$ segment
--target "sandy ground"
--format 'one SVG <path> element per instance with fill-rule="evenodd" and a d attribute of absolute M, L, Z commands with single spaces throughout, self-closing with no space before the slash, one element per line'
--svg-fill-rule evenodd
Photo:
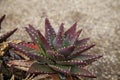
<path fill-rule="evenodd" d="M 91 70 L 96 73 L 97 77 L 97 78 L 92 80 L 120 80 L 120 0 L 0 0 L 0 17 L 4 14 L 8 15 L 2 25 L 2 29 L 1 33 L 8 31 L 17 27 L 19 30 L 10 38 L 12 39 L 16 39 L 29 40 L 27 35 L 23 27 L 28 26 L 26 25 L 30 24 L 34 25 L 37 28 L 44 32 L 44 20 L 47 16 L 49 18 L 52 24 L 56 30 L 57 31 L 59 25 L 63 22 L 65 23 L 65 27 L 66 29 L 70 27 L 73 23 L 77 21 L 78 23 L 78 29 L 82 29 L 84 30 L 81 36 L 82 37 L 91 37 L 91 42 L 95 42 L 96 43 L 96 47 L 95 47 L 89 52 L 94 53 L 103 54 L 104 57 L 99 60 L 99 61 L 94 63 L 91 68 L 93 68 Z"/>

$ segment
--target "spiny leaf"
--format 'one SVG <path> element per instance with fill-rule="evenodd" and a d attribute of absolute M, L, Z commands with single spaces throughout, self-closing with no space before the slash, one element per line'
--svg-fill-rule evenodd
<path fill-rule="evenodd" d="M 6 15 L 3 15 L 0 19 L 0 28 L 1 30 L 1 25 L 3 21 L 4 20 Z"/>
<path fill-rule="evenodd" d="M 74 52 L 67 57 L 69 59 L 79 56 L 80 54 L 86 51 L 95 46 L 95 44 L 92 44 L 92 45 L 80 47 L 79 50 L 74 51 Z"/>
<path fill-rule="evenodd" d="M 38 31 L 38 34 L 42 43 L 41 45 L 47 50 L 51 50 L 51 46 L 50 45 L 45 38 L 41 33 L 42 32 Z"/>
<path fill-rule="evenodd" d="M 39 34 L 38 36 L 38 31 L 31 25 L 28 26 L 30 27 L 25 27 L 26 30 L 35 44 L 38 45 L 39 48 L 41 48 Z"/>
<path fill-rule="evenodd" d="M 42 42 L 41 41 L 40 37 L 37 30 L 36 30 L 31 26 L 29 24 L 29 28 L 25 27 L 26 29 L 26 30 L 35 44 L 39 47 L 40 50 L 41 48 L 42 55 L 46 56 L 44 55 L 46 55 L 45 51 L 45 47 L 44 47 Z"/>
<path fill-rule="evenodd" d="M 71 67 L 69 66 L 57 65 L 47 65 L 57 72 L 59 72 L 65 74 L 70 74 L 70 71 Z"/>
<path fill-rule="evenodd" d="M 25 27 L 25 28 L 32 40 L 32 41 L 38 45 L 40 45 L 36 43 L 38 43 L 37 35 L 38 36 L 37 30 L 35 30 L 30 24 L 29 27 Z"/>
<path fill-rule="evenodd" d="M 73 44 L 72 46 L 64 47 L 65 48 L 60 48 L 58 51 L 58 53 L 64 55 L 66 57 L 71 54 L 74 50 L 75 46 Z"/>
<path fill-rule="evenodd" d="M 38 74 L 42 74 L 40 73 L 44 74 L 47 73 L 45 74 L 49 74 L 53 73 L 51 74 L 55 73 L 51 68 L 46 65 L 43 65 L 38 62 L 36 62 L 32 64 L 28 71 L 28 73 Z"/>
<path fill-rule="evenodd" d="M 56 61 L 57 64 L 65 65 L 69 65 L 73 66 L 78 65 L 86 65 L 86 62 L 81 61 L 83 60 L 76 60 L 78 59 L 74 60 L 76 59 L 72 60 L 62 61 Z"/>
<path fill-rule="evenodd" d="M 78 39 L 80 34 L 82 31 L 82 29 L 80 30 L 74 34 L 73 40 L 72 38 L 71 40 L 71 44 L 75 44 Z"/>
<path fill-rule="evenodd" d="M 75 43 L 76 46 L 80 46 L 87 43 L 87 41 L 91 38 L 85 38 L 81 40 L 77 40 Z"/>
<path fill-rule="evenodd" d="M 56 35 L 56 34 L 50 23 L 48 19 L 46 17 L 45 22 L 45 37 L 49 42 L 49 44 L 50 42 L 52 46 L 52 42 Z"/>
<path fill-rule="evenodd" d="M 73 76 L 81 76 L 88 77 L 95 78 L 96 76 L 85 69 L 82 68 L 78 66 L 74 66 L 73 68 L 72 66 L 71 73 Z"/>
<path fill-rule="evenodd" d="M 75 34 L 76 28 L 77 23 L 75 23 L 65 32 L 64 36 L 65 34 L 65 37 L 69 37 L 69 38 L 73 37 L 74 32 Z"/>
<path fill-rule="evenodd" d="M 83 61 L 87 63 L 89 63 L 93 62 L 97 59 L 101 58 L 103 56 L 101 55 L 95 55 L 85 54 L 81 54 L 78 58 Z"/>
<path fill-rule="evenodd" d="M 55 48 L 61 48 L 63 45 L 63 35 L 64 29 L 63 25 L 65 24 L 62 23 L 59 29 L 58 33 L 55 38 L 53 42 Z"/>
<path fill-rule="evenodd" d="M 7 40 L 7 38 L 9 38 L 17 29 L 17 28 L 13 30 L 6 33 L 1 36 L 0 37 L 0 43 L 2 43 L 2 42 Z"/>
<path fill-rule="evenodd" d="M 47 50 L 47 53 L 52 59 L 57 60 L 65 60 L 65 57 L 63 55 L 51 50 Z"/>
<path fill-rule="evenodd" d="M 68 30 L 64 33 L 64 45 L 65 47 L 70 46 L 71 44 L 73 44 L 73 41 L 72 40 L 74 39 L 74 36 L 76 31 L 76 25 L 77 23 L 73 24 L 73 26 L 69 28 Z M 72 42 L 71 41 L 72 41 Z"/>

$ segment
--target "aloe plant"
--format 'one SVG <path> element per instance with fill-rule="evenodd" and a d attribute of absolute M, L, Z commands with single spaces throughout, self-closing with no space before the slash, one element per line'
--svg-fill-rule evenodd
<path fill-rule="evenodd" d="M 35 48 L 34 49 L 22 44 L 18 44 L 10 43 L 9 45 L 15 49 L 17 51 L 22 53 L 30 59 L 26 61 L 34 61 L 31 65 L 27 66 L 27 72 L 31 74 L 58 74 L 60 79 L 62 79 L 63 80 L 68 78 L 69 76 L 72 79 L 80 77 L 86 77 L 95 78 L 96 76 L 92 73 L 87 70 L 86 67 L 87 66 L 95 61 L 101 57 L 103 56 L 101 55 L 88 54 L 85 52 L 96 45 L 94 44 L 92 44 L 88 45 L 87 42 L 89 39 L 90 38 L 79 39 L 79 35 L 81 34 L 82 30 L 80 30 L 76 31 L 76 29 L 77 23 L 73 24 L 67 31 L 64 31 L 64 24 L 62 23 L 59 28 L 58 32 L 56 33 L 52 27 L 48 19 L 46 17 L 45 22 L 45 35 L 43 35 L 40 31 L 36 29 L 31 25 L 28 26 L 30 27 L 25 27 L 26 30 L 30 37 L 32 41 L 37 47 Z M 20 64 L 13 63 L 16 61 L 12 60 L 14 61 L 10 61 L 7 63 L 11 66 L 19 66 Z"/>

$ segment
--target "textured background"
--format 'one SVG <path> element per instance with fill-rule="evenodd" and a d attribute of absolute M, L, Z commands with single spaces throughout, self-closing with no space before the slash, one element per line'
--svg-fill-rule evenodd
<path fill-rule="evenodd" d="M 99 60 L 100 61 L 94 63 L 90 69 L 94 72 L 95 72 L 98 77 L 93 80 L 120 80 L 120 0 L 0 0 L 0 17 L 4 14 L 8 15 L 2 25 L 3 27 L 1 28 L 3 28 L 0 33 L 3 33 L 12 29 L 18 27 L 19 29 L 16 34 L 11 37 L 11 39 L 16 39 L 29 40 L 27 35 L 23 27 L 27 26 L 27 24 L 31 24 L 35 26 L 37 28 L 44 32 L 44 20 L 47 16 L 49 18 L 52 24 L 56 30 L 58 29 L 58 25 L 62 22 L 66 23 L 65 24 L 66 29 L 70 27 L 73 23 L 77 21 L 78 23 L 78 29 L 82 29 L 84 30 L 81 36 L 82 37 L 91 37 L 91 42 L 95 42 L 96 43 L 96 47 L 95 47 L 89 52 L 94 53 L 102 54 L 105 56 Z"/>

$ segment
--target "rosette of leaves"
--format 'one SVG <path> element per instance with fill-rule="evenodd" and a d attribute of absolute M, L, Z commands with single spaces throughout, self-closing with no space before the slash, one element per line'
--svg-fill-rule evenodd
<path fill-rule="evenodd" d="M 41 32 L 30 25 L 28 26 L 30 27 L 25 27 L 26 30 L 32 40 L 32 42 L 39 48 L 35 49 L 32 49 L 24 45 L 20 44 L 16 44 L 10 43 L 10 46 L 14 48 L 16 50 L 22 53 L 30 58 L 30 60 L 34 60 L 36 62 L 34 62 L 30 65 L 28 69 L 28 73 L 35 74 L 57 74 L 59 75 L 59 79 L 65 80 L 68 78 L 69 78 L 68 80 L 77 78 L 82 76 L 83 77 L 87 77 L 94 78 L 96 77 L 93 73 L 89 72 L 86 68 L 86 66 L 97 60 L 99 58 L 103 56 L 99 55 L 96 55 L 84 53 L 88 50 L 94 46 L 95 46 L 95 44 L 87 45 L 87 40 L 88 42 L 89 38 L 79 39 L 79 36 L 82 30 L 80 30 L 76 31 L 76 23 L 71 26 L 67 31 L 64 31 L 64 24 L 62 23 L 59 28 L 58 32 L 56 33 L 52 27 L 48 19 L 46 17 L 45 22 L 45 34 L 44 36 Z M 14 64 L 10 64 L 14 66 L 16 65 Z M 11 63 L 12 63 L 12 61 L 8 62 Z"/>

